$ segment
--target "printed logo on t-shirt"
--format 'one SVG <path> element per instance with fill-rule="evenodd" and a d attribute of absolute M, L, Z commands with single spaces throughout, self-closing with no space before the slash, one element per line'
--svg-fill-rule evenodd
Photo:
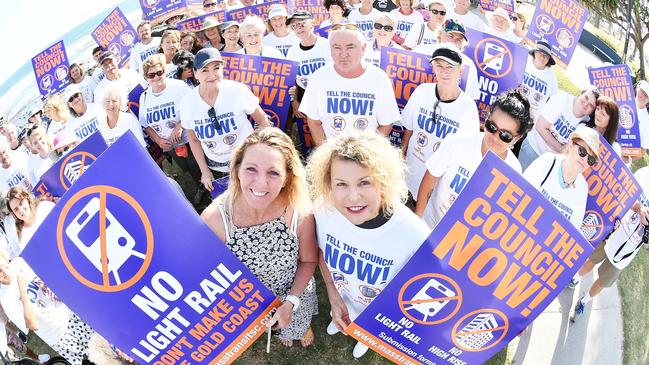
<path fill-rule="evenodd" d="M 20 170 L 16 170 L 6 179 L 7 185 L 11 188 L 22 184 L 22 186 L 28 188 L 28 191 L 32 189 L 31 185 L 28 181 L 25 174 L 24 175 L 24 171 Z"/>
<path fill-rule="evenodd" d="M 399 20 L 397 24 L 397 33 L 400 34 L 407 34 L 410 30 L 414 23 L 412 22 L 403 21 Z"/>
<path fill-rule="evenodd" d="M 321 57 L 310 59 L 301 61 L 297 71 L 297 76 L 305 76 L 309 75 L 313 73 L 320 68 L 325 65 L 325 59 Z"/>
<path fill-rule="evenodd" d="M 217 135 L 221 136 L 226 135 L 237 129 L 233 111 L 216 116 L 215 120 L 208 118 L 198 120 L 194 120 L 194 131 L 198 139 L 203 141 L 214 138 Z M 216 127 L 218 124 L 219 128 Z"/>
<path fill-rule="evenodd" d="M 459 194 L 463 189 L 467 182 L 469 178 L 469 171 L 464 168 L 460 166 L 458 166 L 458 170 L 455 175 L 450 184 L 450 188 L 457 194 Z"/>
<path fill-rule="evenodd" d="M 550 130 L 555 139 L 562 144 L 565 144 L 568 139 L 570 135 L 576 128 L 576 126 L 571 125 L 562 114 L 557 119 L 554 123 L 551 130 Z"/>
<path fill-rule="evenodd" d="M 354 128 L 358 130 L 364 130 L 368 127 L 369 123 L 367 119 L 363 118 L 358 118 L 354 123 Z"/>
<path fill-rule="evenodd" d="M 369 116 L 373 115 L 374 104 L 376 99 L 375 95 L 370 93 L 366 93 L 342 91 L 327 91 L 327 114 L 341 114 L 361 116 Z"/>
<path fill-rule="evenodd" d="M 417 118 L 419 128 L 432 135 L 436 136 L 437 138 L 444 139 L 447 135 L 456 133 L 459 127 L 459 123 L 439 113 L 432 113 L 434 112 L 425 108 L 420 108 L 420 112 Z M 433 120 L 433 114 L 435 114 L 435 120 Z"/>
<path fill-rule="evenodd" d="M 337 116 L 333 118 L 332 123 L 332 129 L 336 130 L 337 131 L 341 131 L 346 127 L 346 123 L 345 119 L 339 116 Z"/>
<path fill-rule="evenodd" d="M 284 57 L 286 57 L 289 49 L 290 49 L 292 45 L 288 44 L 283 44 L 285 45 L 279 45 L 273 46 L 277 49 L 282 53 Z"/>
<path fill-rule="evenodd" d="M 552 204 L 569 220 L 570 220 L 573 214 L 573 210 L 562 202 L 557 199 L 553 197 L 543 188 L 541 188 L 541 192 L 543 196 L 545 196 L 548 200 Z"/>
<path fill-rule="evenodd" d="M 143 62 L 150 56 L 156 54 L 157 52 L 157 47 L 153 47 L 141 53 L 140 54 L 140 61 Z"/>
<path fill-rule="evenodd" d="M 174 102 L 169 102 L 164 104 L 158 105 L 147 109 L 146 114 L 146 121 L 147 125 L 149 125 L 160 122 L 162 120 L 166 120 L 178 117 L 177 116 Z M 176 124 L 172 122 L 174 126 Z"/>
<path fill-rule="evenodd" d="M 76 128 L 75 128 L 74 132 L 77 137 L 79 140 L 83 140 L 98 130 L 97 117 L 94 117 L 89 120 L 80 126 Z"/>

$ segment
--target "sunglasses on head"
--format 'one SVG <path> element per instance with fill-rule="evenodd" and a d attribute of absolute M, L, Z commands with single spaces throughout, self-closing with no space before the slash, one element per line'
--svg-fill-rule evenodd
<path fill-rule="evenodd" d="M 213 7 L 217 5 L 217 3 L 215 2 L 211 3 L 207 3 L 203 4 L 203 7 L 207 8 L 209 7 Z"/>
<path fill-rule="evenodd" d="M 433 9 L 430 9 L 431 14 L 436 15 L 440 15 L 444 16 L 448 13 L 445 11 Z"/>
<path fill-rule="evenodd" d="M 146 77 L 149 79 L 152 79 L 156 77 L 157 76 L 162 77 L 164 75 L 164 71 L 160 70 L 159 71 L 150 73 L 147 73 Z"/>
<path fill-rule="evenodd" d="M 375 22 L 374 25 L 374 29 L 379 30 L 383 29 L 387 32 L 392 32 L 394 29 L 394 27 L 390 25 L 385 25 Z"/>
<path fill-rule="evenodd" d="M 578 148 L 578 152 L 579 156 L 583 158 L 587 156 L 587 161 L 588 165 L 592 167 L 596 164 L 597 160 L 596 159 L 593 155 L 588 154 L 587 149 L 583 146 L 580 145 L 573 141 L 573 144 L 577 146 Z"/>
<path fill-rule="evenodd" d="M 354 24 L 336 24 L 332 26 L 331 31 L 335 31 L 343 29 L 350 30 L 358 30 L 359 28 Z"/>
<path fill-rule="evenodd" d="M 492 120 L 488 119 L 485 123 L 485 128 L 489 133 L 493 134 L 497 132 L 499 137 L 502 142 L 506 143 L 510 143 L 514 140 L 514 136 L 511 132 L 504 130 L 500 129 Z"/>
<path fill-rule="evenodd" d="M 212 125 L 217 131 L 221 131 L 221 126 L 217 118 L 216 117 L 216 113 L 214 108 L 212 106 L 208 111 L 208 115 L 210 119 L 210 121 Z"/>
<path fill-rule="evenodd" d="M 68 100 L 68 103 L 72 103 L 73 101 L 79 97 L 80 97 L 81 93 L 77 93 L 73 94 Z"/>

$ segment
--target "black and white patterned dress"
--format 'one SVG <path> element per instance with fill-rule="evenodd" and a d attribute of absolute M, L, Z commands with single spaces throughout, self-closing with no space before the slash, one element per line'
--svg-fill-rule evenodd
<path fill-rule="evenodd" d="M 226 231 L 227 240 L 226 244 L 229 248 L 248 269 L 274 294 L 280 297 L 288 294 L 293 284 L 297 268 L 299 256 L 299 243 L 296 234 L 297 214 L 294 214 L 290 228 L 286 223 L 283 215 L 276 219 L 262 224 L 248 227 L 237 227 L 231 222 L 230 215 L 226 213 L 226 209 L 221 205 L 219 207 Z M 300 305 L 297 311 L 293 313 L 291 325 L 280 331 L 279 337 L 281 341 L 301 339 L 309 327 L 313 316 L 317 314 L 317 298 L 314 278 L 311 277 L 307 286 L 300 296 Z"/>

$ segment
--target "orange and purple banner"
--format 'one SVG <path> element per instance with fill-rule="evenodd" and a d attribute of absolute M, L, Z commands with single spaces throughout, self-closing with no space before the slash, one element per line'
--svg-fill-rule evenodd
<path fill-rule="evenodd" d="M 129 22 L 118 6 L 96 27 L 91 34 L 96 43 L 103 49 L 112 53 L 116 57 L 120 67 L 124 65 L 129 59 L 130 52 L 133 47 L 139 40 L 137 32 Z"/>
<path fill-rule="evenodd" d="M 195 32 L 201 29 L 206 18 L 211 17 L 215 18 L 219 23 L 224 23 L 226 10 L 221 10 L 219 11 L 213 12 L 183 20 L 177 23 L 178 30 L 183 31 L 193 31 Z"/>
<path fill-rule="evenodd" d="M 187 6 L 186 1 L 184 0 L 139 0 L 140 6 L 142 10 L 143 15 L 146 20 L 152 20 L 161 17 L 165 16 L 170 15 L 170 13 L 179 11 Z"/>
<path fill-rule="evenodd" d="M 40 94 L 43 98 L 63 90 L 69 83 L 68 75 L 69 71 L 69 60 L 66 53 L 65 46 L 62 40 L 44 50 L 32 58 L 32 64 L 34 73 Z"/>
<path fill-rule="evenodd" d="M 280 4 L 286 6 L 286 2 L 283 0 L 275 0 L 271 1 L 267 1 L 261 4 L 249 6 L 243 8 L 230 10 L 226 12 L 225 16 L 227 21 L 236 21 L 240 23 L 244 21 L 246 17 L 250 15 L 254 15 L 259 17 L 263 19 L 264 21 L 268 19 L 268 13 L 270 9 L 273 5 Z"/>
<path fill-rule="evenodd" d="M 533 321 L 563 289 L 593 250 L 577 229 L 526 180 L 494 154 L 489 152 L 454 203 L 428 238 L 401 271 L 345 331 L 394 363 L 405 364 L 481 364 L 503 348 Z"/>
<path fill-rule="evenodd" d="M 480 6 L 483 11 L 494 11 L 498 8 L 502 8 L 506 10 L 510 16 L 515 10 L 515 0 L 480 0 Z"/>
<path fill-rule="evenodd" d="M 289 15 L 293 13 L 297 9 L 308 11 L 312 15 L 314 19 L 314 25 L 318 26 L 322 22 L 329 18 L 329 15 L 323 4 L 323 0 L 287 0 L 287 7 L 289 11 Z"/>

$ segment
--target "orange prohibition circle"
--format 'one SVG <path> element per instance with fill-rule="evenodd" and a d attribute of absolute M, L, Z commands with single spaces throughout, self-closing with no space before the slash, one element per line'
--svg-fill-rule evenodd
<path fill-rule="evenodd" d="M 489 349 L 501 342 L 507 333 L 509 328 L 509 322 L 507 316 L 499 310 L 491 308 L 493 309 L 479 309 L 466 314 L 457 321 L 453 328 L 451 338 L 456 347 L 464 351 L 471 352 L 477 352 Z M 503 323 L 502 325 L 491 328 L 481 328 L 479 326 L 474 329 L 460 333 L 457 332 L 461 324 L 472 316 L 476 315 L 476 317 L 482 315 L 480 314 L 489 315 L 489 314 L 499 316 Z M 497 331 L 502 331 L 502 334 L 494 341 L 488 345 L 483 347 L 477 348 L 468 347 L 464 342 L 460 342 L 457 338 L 458 337 L 479 336 Z M 468 323 L 470 325 L 475 319 Z M 496 323 L 495 316 L 493 316 Z M 479 339 L 475 341 L 480 341 Z"/>
<path fill-rule="evenodd" d="M 67 183 L 64 173 L 65 168 L 70 160 L 74 157 L 81 156 L 81 170 L 79 171 L 79 175 L 83 174 L 86 166 L 86 158 L 90 159 L 90 164 L 96 160 L 96 156 L 92 154 L 85 151 L 80 151 L 71 154 L 66 157 L 61 165 L 61 167 L 59 175 L 60 181 L 62 185 L 66 190 L 70 187 Z"/>
<path fill-rule="evenodd" d="M 447 276 L 435 273 L 425 273 L 416 276 L 408 280 L 402 287 L 399 292 L 398 301 L 399 307 L 404 315 L 416 323 L 427 325 L 432 325 L 445 322 L 454 316 L 460 308 L 463 300 L 462 290 L 456 282 Z M 404 300 L 404 295 L 406 290 L 409 286 L 422 279 L 435 279 L 440 279 L 445 281 L 451 285 L 455 291 L 455 295 L 450 297 L 436 298 L 408 300 Z M 437 320 L 427 321 L 414 317 L 409 311 L 410 308 L 406 309 L 406 305 L 413 305 L 432 303 L 438 303 L 443 301 L 455 301 L 455 308 L 446 316 Z"/>
<path fill-rule="evenodd" d="M 497 38 L 484 38 L 477 43 L 474 50 L 474 61 L 477 61 L 479 58 L 478 53 L 482 45 L 487 42 L 495 43 L 502 47 L 505 51 L 494 55 L 490 55 L 490 57 L 486 59 L 482 60 L 482 62 L 476 62 L 476 66 L 486 75 L 493 78 L 502 78 L 507 76 L 511 71 L 513 67 L 514 62 L 513 57 L 511 50 L 504 42 Z M 509 64 L 506 70 L 500 74 L 493 74 L 484 70 L 486 69 L 485 65 L 494 59 L 501 56 L 505 59 L 509 58 Z"/>
<path fill-rule="evenodd" d="M 280 127 L 280 119 L 279 115 L 272 110 L 270 109 L 263 109 L 264 113 L 268 116 L 273 125 L 274 126 L 278 128 Z"/>
<path fill-rule="evenodd" d="M 128 194 L 122 190 L 112 186 L 102 185 L 96 185 L 82 189 L 69 199 L 62 210 L 57 223 L 56 239 L 59 252 L 66 267 L 73 276 L 81 283 L 93 289 L 104 292 L 116 292 L 127 289 L 138 282 L 145 273 L 150 265 L 153 256 L 154 240 L 153 231 L 149 220 L 144 210 L 136 200 Z M 106 242 L 106 196 L 110 194 L 120 198 L 130 205 L 135 211 L 139 217 L 144 228 L 146 237 L 146 251 L 143 263 L 135 275 L 123 283 L 115 285 L 110 285 L 108 267 L 108 260 Z M 74 267 L 70 261 L 65 250 L 63 238 L 65 219 L 73 206 L 81 199 L 91 194 L 99 194 L 100 204 L 100 234 L 101 250 L 102 272 L 102 283 L 97 283 L 90 280 L 81 275 Z"/>

